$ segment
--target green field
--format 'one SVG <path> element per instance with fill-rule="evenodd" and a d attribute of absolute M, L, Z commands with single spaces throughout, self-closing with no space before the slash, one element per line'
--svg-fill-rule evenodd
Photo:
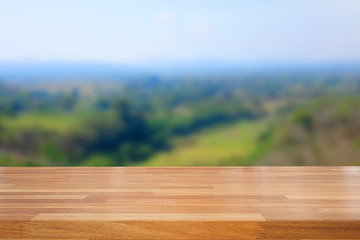
<path fill-rule="evenodd" d="M 27 113 L 29 114 L 24 114 L 20 117 L 9 117 L 0 119 L 0 123 L 8 130 L 31 129 L 35 129 L 40 128 L 44 130 L 52 131 L 60 133 L 64 133 L 74 131 L 72 130 L 80 125 L 80 120 L 77 115 L 73 114 L 63 114 L 53 115 L 55 114 Z"/>
<path fill-rule="evenodd" d="M 254 154 L 259 154 L 259 150 L 261 146 L 259 143 L 259 137 L 267 128 L 268 124 L 268 120 L 259 120 L 257 121 L 241 121 L 236 123 L 224 125 L 201 131 L 190 136 L 177 138 L 172 141 L 173 148 L 169 151 L 159 153 L 142 163 L 143 166 L 211 166 L 234 165 L 251 165 Z"/>

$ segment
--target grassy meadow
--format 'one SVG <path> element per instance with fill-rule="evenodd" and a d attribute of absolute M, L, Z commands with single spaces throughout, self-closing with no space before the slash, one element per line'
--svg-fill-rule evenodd
<path fill-rule="evenodd" d="M 252 165 L 254 160 L 254 154 L 260 155 L 265 149 L 260 149 L 264 143 L 259 142 L 260 135 L 265 131 L 269 123 L 265 120 L 259 120 L 257 121 L 241 121 L 234 123 L 218 126 L 195 133 L 185 137 L 179 137 L 172 140 L 172 149 L 168 151 L 159 153 L 139 165 L 144 166 L 221 166 Z"/>

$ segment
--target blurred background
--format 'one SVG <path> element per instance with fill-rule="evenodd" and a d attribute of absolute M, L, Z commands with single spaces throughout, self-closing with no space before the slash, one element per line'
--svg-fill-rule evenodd
<path fill-rule="evenodd" d="M 360 165 L 360 0 L 306 0 L 298 1 L 276 0 L 199 0 L 189 1 L 135 0 L 131 1 L 113 0 L 0 0 L 0 166 L 194 166 L 283 165 L 295 166 L 310 165 Z"/>

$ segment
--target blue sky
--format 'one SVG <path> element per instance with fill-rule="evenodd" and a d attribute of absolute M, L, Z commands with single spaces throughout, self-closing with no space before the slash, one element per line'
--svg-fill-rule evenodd
<path fill-rule="evenodd" d="M 360 60 L 360 0 L 352 0 L 219 0 L 101 0 L 0 0 L 0 61 L 95 61 L 121 63 L 133 63 L 170 60 L 193 60 L 214 59 L 235 62 L 290 61 L 310 62 Z"/>

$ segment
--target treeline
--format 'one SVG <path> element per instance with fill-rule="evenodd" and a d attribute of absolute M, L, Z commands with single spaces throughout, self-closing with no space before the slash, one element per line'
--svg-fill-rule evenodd
<path fill-rule="evenodd" d="M 258 118 L 263 113 L 247 104 L 243 104 L 240 99 L 224 98 L 216 94 L 212 96 L 205 95 L 190 99 L 186 97 L 182 91 L 176 91 L 168 89 L 177 101 L 167 102 L 167 96 L 155 94 L 150 96 L 151 107 L 147 109 L 141 104 L 146 103 L 141 95 L 138 99 L 130 97 L 125 93 L 128 89 L 121 92 L 82 97 L 78 90 L 74 90 L 52 94 L 43 90 L 23 90 L 1 86 L 0 112 L 0 165 L 25 165 L 30 166 L 47 165 L 130 165 L 147 158 L 152 154 L 170 147 L 167 141 L 173 136 L 191 133 L 200 129 L 217 124 L 242 119 Z M 94 156 L 103 156 L 98 160 L 94 160 Z M 221 88 L 216 91 L 221 92 Z"/>
<path fill-rule="evenodd" d="M 80 165 L 87 157 L 96 152 L 103 152 L 112 155 L 114 165 L 124 165 L 127 160 L 135 161 L 142 158 L 150 153 L 151 149 L 164 146 L 164 140 L 154 138 L 152 132 L 141 113 L 134 110 L 124 101 L 114 101 L 111 111 L 86 113 L 87 114 L 58 112 L 44 113 L 23 113 L 1 122 L 0 137 L 1 149 L 3 153 L 12 153 L 13 157 L 25 162 L 30 165 L 46 165 L 50 164 L 59 165 Z M 24 164 L 24 162 L 19 162 L 19 164 Z"/>
<path fill-rule="evenodd" d="M 332 166 L 336 165 L 345 166 L 353 166 L 359 165 L 360 153 L 360 95 L 344 95 L 342 96 L 325 96 L 320 98 L 305 102 L 288 114 L 276 119 L 277 124 L 271 135 L 272 143 L 272 148 L 255 164 L 260 165 L 280 165 L 303 166 L 315 166 L 313 165 Z"/>

